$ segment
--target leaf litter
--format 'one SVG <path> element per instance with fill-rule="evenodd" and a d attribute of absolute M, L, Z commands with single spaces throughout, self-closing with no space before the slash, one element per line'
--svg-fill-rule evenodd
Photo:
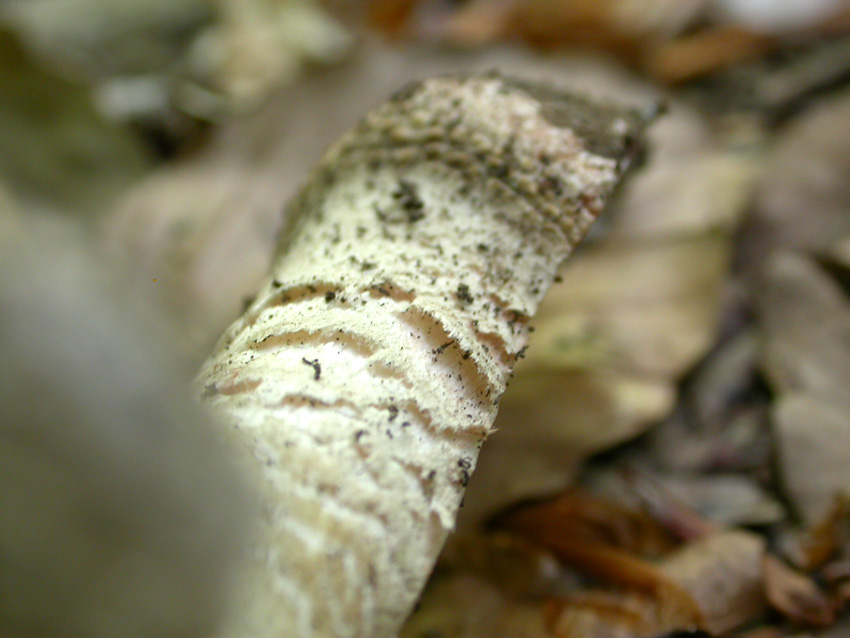
<path fill-rule="evenodd" d="M 500 68 L 632 102 L 665 101 L 669 112 L 651 132 L 651 151 L 552 291 L 535 326 L 534 340 L 503 401 L 496 434 L 487 442 L 458 527 L 402 636 L 412 638 L 560 636 L 565 638 L 693 636 L 843 638 L 850 630 L 850 516 L 847 504 L 850 476 L 850 101 L 847 84 L 850 13 L 845 2 L 789 3 L 781 11 L 759 14 L 757 4 L 730 0 L 563 2 L 395 0 L 206 3 L 90 2 L 84 15 L 130 20 L 133 42 L 154 47 L 142 58 L 117 43 L 106 27 L 87 38 L 58 2 L 53 16 L 16 1 L 1 13 L 4 76 L 51 88 L 55 112 L 68 113 L 67 126 L 28 124 L 10 99 L 0 111 L 0 129 L 18 131 L 20 152 L 0 162 L 0 177 L 17 221 L 45 208 L 95 220 L 104 243 L 160 284 L 186 329 L 185 349 L 196 359 L 235 315 L 266 268 L 277 236 L 295 223 L 280 212 L 316 157 L 367 108 L 410 79 L 467 68 Z M 69 158 L 90 158 L 92 139 L 112 153 L 82 179 Z M 39 162 L 51 148 L 62 148 L 59 162 Z M 183 26 L 163 38 L 163 24 Z"/>

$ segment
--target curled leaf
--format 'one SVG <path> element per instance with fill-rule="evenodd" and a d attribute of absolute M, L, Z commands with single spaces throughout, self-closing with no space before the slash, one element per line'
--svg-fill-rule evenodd
<path fill-rule="evenodd" d="M 763 560 L 765 594 L 771 606 L 793 622 L 806 625 L 827 626 L 833 623 L 835 619 L 834 604 L 812 579 L 788 566 L 772 555 L 766 554 Z"/>

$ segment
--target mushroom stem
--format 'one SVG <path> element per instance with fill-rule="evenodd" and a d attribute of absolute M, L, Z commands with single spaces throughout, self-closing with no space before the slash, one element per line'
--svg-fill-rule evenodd
<path fill-rule="evenodd" d="M 635 111 L 598 105 L 572 95 L 491 75 L 439 77 L 404 89 L 369 115 L 331 149 L 293 205 L 300 221 L 277 256 L 271 275 L 244 316 L 228 329 L 197 379 L 198 391 L 240 433 L 256 462 L 266 501 L 255 541 L 254 567 L 243 616 L 233 636 L 393 637 L 415 603 L 449 531 L 515 363 L 528 344 L 528 323 L 561 263 L 586 232 L 630 160 L 646 119 Z"/>

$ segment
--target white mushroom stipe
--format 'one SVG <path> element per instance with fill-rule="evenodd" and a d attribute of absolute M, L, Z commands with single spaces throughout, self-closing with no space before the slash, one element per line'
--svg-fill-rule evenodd
<path fill-rule="evenodd" d="M 388 638 L 396 633 L 420 593 L 450 529 L 515 362 L 528 344 L 528 323 L 560 265 L 594 220 L 633 154 L 646 118 L 635 111 L 596 105 L 585 99 L 493 75 L 439 77 L 403 90 L 366 117 L 330 150 L 293 206 L 300 222 L 278 253 L 271 275 L 244 316 L 228 329 L 197 379 L 198 392 L 240 433 L 262 476 L 265 507 L 256 534 L 251 581 L 242 616 L 230 633 L 235 637 L 337 637 Z"/>

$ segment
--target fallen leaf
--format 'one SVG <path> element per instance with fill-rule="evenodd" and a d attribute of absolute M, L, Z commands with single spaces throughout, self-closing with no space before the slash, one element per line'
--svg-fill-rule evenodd
<path fill-rule="evenodd" d="M 720 342 L 692 373 L 684 390 L 683 400 L 693 421 L 694 428 L 707 433 L 718 434 L 725 428 L 746 403 L 747 398 L 753 394 L 758 372 L 759 338 L 754 327 L 747 327 Z"/>
<path fill-rule="evenodd" d="M 552 543 L 571 555 L 576 553 L 566 548 L 572 541 L 621 549 L 645 556 L 658 556 L 672 547 L 672 540 L 665 530 L 643 512 L 625 507 L 609 500 L 596 497 L 577 489 L 568 491 L 556 497 L 535 503 L 521 504 L 498 515 L 491 524 L 497 528 L 508 530 L 556 552 L 561 550 L 553 547 Z"/>
<path fill-rule="evenodd" d="M 850 559 L 844 559 L 846 560 L 837 561 L 826 565 L 821 572 L 821 575 L 827 583 L 833 584 L 845 580 L 850 582 Z"/>
<path fill-rule="evenodd" d="M 405 30 L 416 4 L 421 0 L 368 0 L 368 16 L 373 26 L 391 36 L 399 36 Z"/>
<path fill-rule="evenodd" d="M 502 514 L 494 521 L 494 525 L 531 541 L 549 550 L 563 562 L 589 576 L 651 597 L 656 602 L 658 618 L 655 626 L 665 628 L 696 625 L 701 624 L 701 613 L 688 593 L 644 557 L 655 556 L 671 547 L 671 542 L 665 531 L 644 514 L 576 491 L 570 491 L 559 497 L 536 504 L 519 506 Z"/>
<path fill-rule="evenodd" d="M 833 623 L 836 617 L 833 604 L 811 579 L 803 574 L 792 569 L 770 554 L 765 554 L 763 561 L 765 594 L 770 605 L 793 622 L 806 625 L 827 626 Z"/>
<path fill-rule="evenodd" d="M 754 525 L 765 525 L 782 521 L 785 516 L 785 510 L 775 498 L 767 492 L 750 476 L 742 474 L 727 474 L 711 473 L 703 474 L 676 472 L 654 474 L 653 480 L 664 493 L 669 494 L 668 501 L 673 502 L 666 509 L 675 508 L 676 503 L 685 504 L 689 511 L 696 512 L 706 521 L 712 525 L 724 527 Z M 643 482 L 639 476 L 630 476 L 634 489 L 641 489 Z M 656 500 L 656 508 L 650 511 L 658 511 L 658 500 L 663 500 L 663 496 Z M 706 527 L 705 521 L 701 527 Z"/>
<path fill-rule="evenodd" d="M 730 255 L 730 238 L 719 233 L 708 233 L 659 241 L 626 240 L 614 237 L 589 247 L 571 267 L 566 267 L 562 273 L 563 282 L 554 287 L 535 321 L 534 350 L 529 352 L 523 367 L 609 368 L 637 374 L 641 377 L 673 380 L 705 353 L 713 340 L 720 303 L 720 287 L 726 276 Z"/>
<path fill-rule="evenodd" d="M 789 393 L 778 399 L 773 411 L 773 421 L 775 431 L 780 477 L 795 508 L 809 525 L 814 525 L 826 516 L 837 495 L 850 489 L 850 413 L 845 406 L 836 406 L 819 397 L 806 394 Z"/>
<path fill-rule="evenodd" d="M 632 638 L 657 636 L 671 626 L 691 623 L 691 618 L 677 618 L 675 613 L 663 610 L 659 601 L 652 596 L 636 592 L 587 590 L 549 602 L 544 609 L 547 627 L 551 634 L 559 638 Z"/>
<path fill-rule="evenodd" d="M 850 119 L 850 92 L 843 91 L 814 105 L 779 134 L 765 160 L 765 171 L 757 186 L 752 221 L 750 260 L 757 264 L 769 249 L 779 246 L 804 250 L 825 251 L 839 239 L 850 236 L 850 216 L 846 213 L 850 198 L 850 131 L 845 123 Z"/>
<path fill-rule="evenodd" d="M 485 580 L 470 574 L 436 574 L 416 610 L 412 614 L 400 632 L 400 638 L 421 638 L 428 637 L 453 638 L 481 638 L 487 636 L 509 636 L 513 638 L 551 638 L 545 627 L 539 603 L 535 601 L 518 601 L 505 595 Z"/>
<path fill-rule="evenodd" d="M 517 0 L 472 0 L 467 2 L 453 15 L 449 18 L 435 36 L 442 39 L 446 39 L 453 43 L 469 46 L 478 46 L 498 40 L 510 31 L 515 18 L 518 4 Z"/>
<path fill-rule="evenodd" d="M 564 575 L 555 557 L 549 552 L 521 537 L 503 532 L 496 531 L 491 533 L 463 533 L 452 535 L 441 553 L 438 569 L 450 569 L 456 572 L 469 572 L 484 578 L 502 592 L 520 599 L 536 598 L 554 587 L 561 589 L 565 586 Z"/>
<path fill-rule="evenodd" d="M 760 325 L 763 331 L 761 367 L 769 383 L 776 393 L 796 392 L 817 397 L 831 404 L 850 407 L 850 394 L 846 391 L 850 380 L 850 303 L 838 285 L 811 260 L 800 254 L 789 252 L 780 252 L 769 257 L 766 261 L 760 287 L 756 292 Z"/>
<path fill-rule="evenodd" d="M 645 67 L 652 76 L 663 82 L 672 83 L 682 82 L 710 74 L 731 66 L 749 61 L 763 55 L 775 47 L 774 43 L 764 36 L 736 25 L 721 25 L 668 41 L 648 52 L 645 59 Z"/>
<path fill-rule="evenodd" d="M 846 638 L 850 633 L 850 614 L 845 614 L 835 625 L 824 631 L 816 633 L 816 638 Z"/>
<path fill-rule="evenodd" d="M 839 494 L 834 500 L 833 506 L 821 520 L 805 531 L 798 540 L 798 549 L 796 553 L 801 557 L 798 567 L 807 572 L 811 572 L 821 568 L 846 544 L 850 544 L 850 494 Z"/>
<path fill-rule="evenodd" d="M 720 634 L 740 626 L 758 616 L 764 609 L 762 558 L 765 550 L 764 540 L 756 534 L 742 531 L 729 531 L 712 534 L 687 544 L 665 559 L 660 566 L 661 572 L 680 586 L 692 596 L 701 614 L 705 628 L 713 635 Z"/>

